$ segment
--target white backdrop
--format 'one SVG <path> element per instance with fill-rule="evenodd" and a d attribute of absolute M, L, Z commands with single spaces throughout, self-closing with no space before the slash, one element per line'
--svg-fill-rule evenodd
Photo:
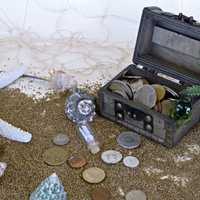
<path fill-rule="evenodd" d="M 196 0 L 105 0 L 20 0 L 16 1 L 10 0 L 0 0 L 0 69 L 8 69 L 13 67 L 22 62 L 29 67 L 27 72 L 41 76 L 47 76 L 49 71 L 54 68 L 63 70 L 75 76 L 80 83 L 93 82 L 98 80 L 104 82 L 112 77 L 123 68 L 130 63 L 133 52 L 142 10 L 146 6 L 157 6 L 167 11 L 177 13 L 182 12 L 187 15 L 193 15 L 197 20 L 200 19 L 200 2 Z"/>

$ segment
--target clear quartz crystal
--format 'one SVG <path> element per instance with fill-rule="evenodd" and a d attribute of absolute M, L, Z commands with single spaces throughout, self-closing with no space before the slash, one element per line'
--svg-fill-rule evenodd
<path fill-rule="evenodd" d="M 91 153 L 95 154 L 99 152 L 100 150 L 98 142 L 95 139 L 94 134 L 88 123 L 89 122 L 93 121 L 93 119 L 95 115 L 95 106 L 93 102 L 93 99 L 87 94 L 79 90 L 76 90 L 67 100 L 65 111 L 67 117 L 75 123 L 76 123 L 77 129 L 82 139 L 84 140 L 88 147 Z"/>
<path fill-rule="evenodd" d="M 67 200 L 67 195 L 65 191 L 64 192 L 64 188 L 59 179 L 57 175 L 54 173 L 43 181 L 42 182 L 31 195 L 30 198 L 30 200 Z"/>

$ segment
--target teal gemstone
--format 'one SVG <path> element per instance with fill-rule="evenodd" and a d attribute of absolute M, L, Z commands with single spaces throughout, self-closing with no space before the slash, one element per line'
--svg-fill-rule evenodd
<path fill-rule="evenodd" d="M 176 105 L 174 116 L 176 120 L 181 119 L 185 119 L 189 118 L 192 108 L 192 106 L 190 100 L 186 99 L 182 99 L 178 101 Z"/>

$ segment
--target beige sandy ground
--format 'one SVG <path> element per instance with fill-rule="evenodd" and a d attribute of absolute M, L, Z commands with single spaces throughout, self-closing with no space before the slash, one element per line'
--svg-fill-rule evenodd
<path fill-rule="evenodd" d="M 121 164 L 110 166 L 102 163 L 100 159 L 100 155 L 91 155 L 76 134 L 74 125 L 66 118 L 63 111 L 66 95 L 54 96 L 48 101 L 41 101 L 35 104 L 32 99 L 25 96 L 17 92 L 0 91 L 0 117 L 5 120 L 23 129 L 33 133 L 33 141 L 29 144 L 21 144 L 0 138 L 0 145 L 5 144 L 6 148 L 5 153 L 0 159 L 8 163 L 8 168 L 4 176 L 0 180 L 0 200 L 27 200 L 30 194 L 43 179 L 55 172 L 59 175 L 67 192 L 70 200 L 90 200 L 90 193 L 94 188 L 102 186 L 108 188 L 111 192 L 114 200 L 123 200 L 122 191 L 125 193 L 132 189 L 142 189 L 147 195 L 149 200 L 200 200 L 200 125 L 197 125 L 182 141 L 178 146 L 172 149 L 167 149 L 142 137 L 142 143 L 140 148 L 131 151 L 127 151 L 119 147 L 116 142 L 116 137 L 124 128 L 97 116 L 92 126 L 98 138 L 102 145 L 102 150 L 113 149 L 120 150 L 125 155 L 133 155 L 138 157 L 140 161 L 140 167 L 134 171 L 126 168 Z M 68 152 L 68 156 L 78 153 L 84 155 L 88 161 L 87 167 L 96 166 L 100 167 L 106 171 L 107 177 L 105 181 L 97 185 L 91 185 L 86 183 L 81 177 L 81 173 L 83 169 L 77 170 L 71 169 L 67 163 L 56 167 L 47 166 L 43 161 L 42 155 L 45 150 L 53 146 L 52 139 L 56 134 L 61 132 L 68 134 L 71 140 L 69 145 L 62 147 Z"/>

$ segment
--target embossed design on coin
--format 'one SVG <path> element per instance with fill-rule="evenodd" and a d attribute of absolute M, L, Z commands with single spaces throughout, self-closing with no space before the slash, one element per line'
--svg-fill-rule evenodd
<path fill-rule="evenodd" d="M 77 156 L 73 156 L 68 159 L 68 161 L 69 165 L 73 168 L 77 168 L 77 169 L 85 166 L 87 163 L 86 159 L 83 157 L 79 156 L 75 155 Z"/>
<path fill-rule="evenodd" d="M 60 146 L 64 145 L 68 143 L 69 143 L 69 139 L 67 135 L 63 134 L 60 134 L 56 135 L 53 139 L 53 143 Z"/>
<path fill-rule="evenodd" d="M 110 150 L 103 152 L 101 156 L 101 158 L 105 163 L 110 164 L 115 164 L 121 161 L 122 159 L 122 154 L 120 152 L 113 150 Z"/>
<path fill-rule="evenodd" d="M 89 168 L 85 170 L 84 170 L 82 175 L 84 180 L 89 183 L 93 183 L 93 184 L 102 182 L 105 179 L 106 175 L 104 171 L 104 170 L 101 169 L 96 167 L 91 167 L 93 168 Z"/>
<path fill-rule="evenodd" d="M 123 132 L 118 136 L 117 141 L 120 146 L 127 149 L 132 149 L 136 148 L 140 145 L 141 141 L 141 138 L 139 134 L 138 136 L 138 134 L 131 131 L 126 131 L 128 132 Z"/>
<path fill-rule="evenodd" d="M 146 200 L 147 199 L 146 195 L 143 191 L 139 190 L 132 190 L 128 192 L 125 197 L 126 200 Z"/>
<path fill-rule="evenodd" d="M 137 102 L 141 103 L 146 106 L 150 108 L 154 107 L 156 103 L 157 99 L 157 95 L 155 89 L 150 85 L 144 85 L 144 86 L 137 90 L 134 96 L 134 100 Z"/>
<path fill-rule="evenodd" d="M 139 161 L 136 157 L 132 156 L 128 156 L 123 159 L 123 164 L 127 167 L 131 168 L 135 168 L 139 165 Z"/>
<path fill-rule="evenodd" d="M 67 157 L 67 152 L 61 148 L 59 147 L 54 147 L 52 148 L 51 148 L 45 151 L 43 155 L 44 162 L 48 164 L 49 165 L 53 166 L 62 165 L 65 161 L 66 163 Z"/>
<path fill-rule="evenodd" d="M 111 200 L 112 196 L 111 198 L 111 194 L 110 191 L 104 188 L 96 188 L 98 189 L 94 189 L 91 194 L 91 196 L 92 200 Z"/>

